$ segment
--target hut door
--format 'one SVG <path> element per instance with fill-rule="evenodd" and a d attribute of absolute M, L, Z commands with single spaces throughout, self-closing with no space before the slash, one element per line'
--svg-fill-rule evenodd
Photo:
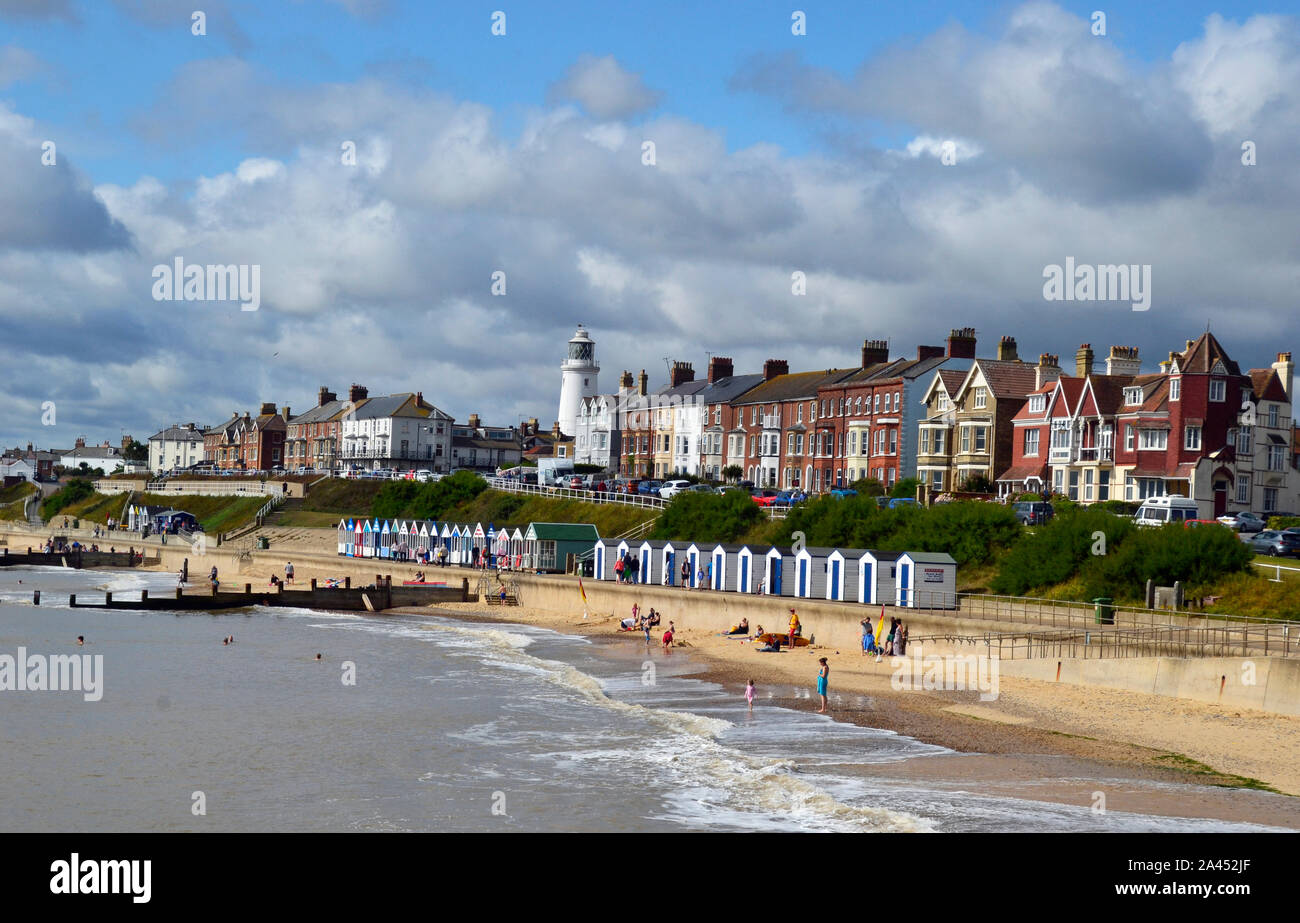
<path fill-rule="evenodd" d="M 829 597 L 833 600 L 840 600 L 839 578 L 840 572 L 840 561 L 837 559 L 830 562 L 830 592 Z"/>
<path fill-rule="evenodd" d="M 779 558 L 769 559 L 772 570 L 772 578 L 769 589 L 770 593 L 778 596 L 782 595 L 782 559 Z"/>
<path fill-rule="evenodd" d="M 739 580 L 736 588 L 742 592 L 748 592 L 749 586 L 749 575 L 748 573 L 750 560 L 748 556 L 743 556 L 739 558 Z"/>
<path fill-rule="evenodd" d="M 807 578 L 808 580 L 808 563 L 807 559 L 801 559 L 797 561 L 798 571 L 798 591 L 796 595 L 802 598 L 808 596 Z"/>
<path fill-rule="evenodd" d="M 676 571 L 677 571 L 675 558 L 676 554 L 675 551 L 667 554 L 666 559 L 666 569 L 667 585 L 672 586 L 676 585 Z"/>
<path fill-rule="evenodd" d="M 714 554 L 714 561 L 712 571 L 712 584 L 711 589 L 722 589 L 724 585 L 724 573 L 723 569 L 725 556 L 721 553 Z"/>
<path fill-rule="evenodd" d="M 861 583 L 860 593 L 862 602 L 870 604 L 875 602 L 875 591 L 874 568 L 870 562 L 864 561 L 861 565 L 860 579 Z"/>
<path fill-rule="evenodd" d="M 595 570 L 594 575 L 597 580 L 605 580 L 603 545 L 598 545 L 595 550 Z"/>
<path fill-rule="evenodd" d="M 649 582 L 650 578 L 650 562 L 651 558 L 649 549 L 642 549 L 640 564 L 638 575 L 638 582 L 645 584 Z"/>
<path fill-rule="evenodd" d="M 898 590 L 899 605 L 903 607 L 909 606 L 909 591 L 910 587 L 911 565 L 907 563 L 902 563 L 899 567 Z"/>

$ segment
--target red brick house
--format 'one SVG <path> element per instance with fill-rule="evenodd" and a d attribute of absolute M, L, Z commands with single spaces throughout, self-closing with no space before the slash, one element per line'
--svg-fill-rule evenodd
<path fill-rule="evenodd" d="M 277 414 L 274 402 L 266 402 L 261 405 L 258 417 L 252 417 L 246 412 L 241 416 L 236 413 L 232 418 L 204 433 L 205 460 L 222 469 L 243 470 L 267 470 L 284 464 L 285 439 L 290 411 L 289 406 Z"/>

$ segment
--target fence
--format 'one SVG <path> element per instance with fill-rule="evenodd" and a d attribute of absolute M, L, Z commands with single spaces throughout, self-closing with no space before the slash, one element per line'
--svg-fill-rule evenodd
<path fill-rule="evenodd" d="M 1300 646 L 1289 622 L 1236 627 L 1194 626 L 1129 629 L 1100 628 L 1078 631 L 1007 633 L 992 632 L 981 635 L 938 634 L 909 639 L 909 646 L 928 641 L 941 641 L 959 648 L 968 644 L 981 653 L 1001 659 L 1116 659 L 1159 656 L 1187 657 L 1260 656 L 1293 657 L 1300 653 Z"/>
<path fill-rule="evenodd" d="M 506 478 L 489 477 L 485 479 L 490 487 L 499 490 L 516 493 L 538 495 L 563 499 L 574 499 L 586 502 L 605 503 L 614 503 L 662 510 L 669 503 L 662 498 L 648 495 L 590 491 L 559 487 L 553 487 L 525 484 Z"/>
<path fill-rule="evenodd" d="M 261 481 L 209 482 L 198 481 L 182 482 L 163 480 L 157 480 L 146 483 L 145 492 L 153 494 L 180 496 L 256 496 L 269 495 L 280 490 L 279 482 L 274 483 Z M 135 482 L 103 479 L 95 482 L 94 487 L 97 492 L 104 494 L 118 494 L 132 492 Z"/>

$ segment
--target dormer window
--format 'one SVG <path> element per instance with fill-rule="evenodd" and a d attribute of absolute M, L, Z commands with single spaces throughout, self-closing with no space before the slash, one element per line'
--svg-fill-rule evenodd
<path fill-rule="evenodd" d="M 974 407 L 977 409 L 984 409 L 987 405 L 987 389 L 982 387 L 974 389 Z"/>
<path fill-rule="evenodd" d="M 1124 389 L 1125 405 L 1132 406 L 1140 405 L 1143 400 L 1143 389 L 1140 387 L 1127 387 Z"/>
<path fill-rule="evenodd" d="M 1030 403 L 1030 411 L 1034 413 L 1040 413 L 1045 411 L 1046 401 L 1046 395 L 1041 394 L 1031 396 Z"/>
<path fill-rule="evenodd" d="M 1169 400 L 1172 402 L 1180 400 L 1181 386 L 1181 378 L 1170 378 L 1169 395 Z"/>

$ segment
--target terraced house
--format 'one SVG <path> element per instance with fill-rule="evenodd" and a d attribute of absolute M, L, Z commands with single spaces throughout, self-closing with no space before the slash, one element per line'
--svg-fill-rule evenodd
<path fill-rule="evenodd" d="M 353 383 L 346 400 L 339 400 L 336 394 L 323 386 L 318 389 L 318 404 L 305 413 L 289 419 L 286 431 L 286 467 L 308 466 L 323 471 L 333 470 L 338 463 L 338 450 L 343 415 L 352 407 L 366 399 L 366 388 Z"/>
<path fill-rule="evenodd" d="M 723 480 L 722 471 L 731 464 L 728 453 L 729 442 L 728 427 L 734 418 L 730 404 L 764 381 L 763 375 L 758 373 L 735 376 L 732 359 L 724 357 L 712 357 L 708 366 L 708 386 L 695 397 L 702 409 L 702 429 L 700 437 L 699 473 L 710 480 Z M 743 466 L 738 460 L 735 464 Z"/>
<path fill-rule="evenodd" d="M 204 432 L 204 460 L 218 468 L 234 470 L 269 470 L 283 465 L 285 436 L 290 410 L 287 406 L 278 414 L 274 402 L 263 402 L 257 417 L 252 417 L 246 412 L 241 416 L 236 411 L 229 420 Z"/>
<path fill-rule="evenodd" d="M 917 471 L 931 491 L 961 490 L 993 483 L 996 476 L 1012 464 L 1012 420 L 1027 401 L 1027 395 L 1038 388 L 1040 376 L 1052 371 L 1042 363 L 1050 357 L 1041 356 L 1039 368 L 1019 360 L 1015 339 L 1003 337 L 997 359 L 975 359 L 958 386 L 952 390 L 951 378 L 936 372 L 924 394 L 925 417 L 918 425 L 918 452 Z M 960 330 L 970 341 L 973 353 L 973 330 Z"/>
<path fill-rule="evenodd" d="M 367 396 L 344 413 L 341 421 L 339 459 L 342 464 L 361 469 L 391 468 L 400 471 L 427 469 L 438 471 L 449 471 L 452 417 L 424 400 L 421 392 L 392 394 L 372 398 Z"/>

